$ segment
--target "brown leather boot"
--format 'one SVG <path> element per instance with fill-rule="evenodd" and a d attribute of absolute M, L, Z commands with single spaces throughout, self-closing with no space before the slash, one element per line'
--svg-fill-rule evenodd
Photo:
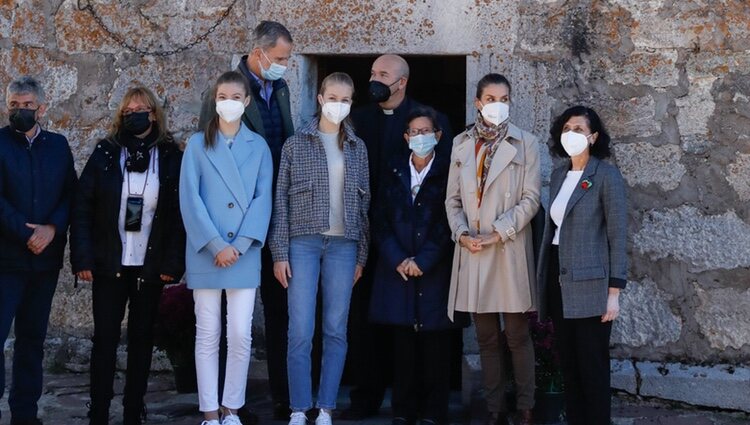
<path fill-rule="evenodd" d="M 490 412 L 487 419 L 487 425 L 509 425 L 507 413 L 503 412 Z"/>
<path fill-rule="evenodd" d="M 532 410 L 521 410 L 519 413 L 519 425 L 533 425 L 533 415 Z"/>

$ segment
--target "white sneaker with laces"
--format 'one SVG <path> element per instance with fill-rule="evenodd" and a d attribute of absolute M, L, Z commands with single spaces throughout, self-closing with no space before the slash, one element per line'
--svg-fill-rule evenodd
<path fill-rule="evenodd" d="M 304 412 L 298 411 L 294 411 L 290 416 L 290 420 L 288 424 L 289 425 L 306 425 L 307 423 L 307 418 Z"/>
<path fill-rule="evenodd" d="M 315 422 L 316 425 L 332 425 L 332 421 L 331 416 L 328 410 L 322 409 L 321 408 Z"/>
<path fill-rule="evenodd" d="M 229 413 L 228 413 L 222 418 L 221 425 L 242 425 L 240 418 L 236 415 Z"/>
<path fill-rule="evenodd" d="M 217 420 L 205 420 L 200 424 L 203 425 L 220 425 L 220 422 Z"/>

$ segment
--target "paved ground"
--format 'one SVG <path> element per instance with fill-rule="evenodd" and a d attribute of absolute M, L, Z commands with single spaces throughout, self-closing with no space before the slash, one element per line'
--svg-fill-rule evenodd
<path fill-rule="evenodd" d="M 651 400 L 640 400 L 618 394 L 613 403 L 613 422 L 617 425 L 731 425 L 750 424 L 750 414 L 703 410 Z M 86 403 L 88 399 L 88 374 L 61 374 L 46 376 L 45 389 L 40 405 L 40 415 L 46 425 L 85 425 Z M 197 396 L 193 394 L 176 394 L 171 374 L 157 374 L 152 377 L 147 398 L 150 424 L 198 425 L 202 421 L 197 409 Z M 250 380 L 248 392 L 248 403 L 259 416 L 261 424 L 282 425 L 286 422 L 272 420 L 270 414 L 271 406 L 264 381 Z M 460 394 L 455 392 L 451 404 L 451 423 L 477 425 L 481 424 L 481 407 L 475 406 L 473 414 L 460 405 Z M 360 422 L 334 421 L 338 424 L 367 425 L 390 425 L 389 409 L 386 404 L 379 417 Z M 120 396 L 113 402 L 112 425 L 121 425 Z M 0 403 L 0 409 L 3 413 L 0 425 L 9 424 L 7 396 Z M 347 388 L 341 388 L 340 406 L 346 407 Z M 119 395 L 122 390 L 122 379 L 116 379 L 116 390 Z"/>

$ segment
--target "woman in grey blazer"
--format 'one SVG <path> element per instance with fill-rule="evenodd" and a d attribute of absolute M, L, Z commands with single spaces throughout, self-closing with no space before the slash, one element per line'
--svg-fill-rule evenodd
<path fill-rule="evenodd" d="M 567 419 L 569 424 L 608 425 L 610 421 L 609 341 L 612 321 L 619 315 L 619 291 L 625 287 L 627 275 L 627 209 L 626 188 L 620 171 L 613 165 L 602 160 L 610 155 L 609 136 L 596 112 L 584 106 L 575 106 L 567 110 L 555 120 L 551 130 L 551 150 L 553 154 L 568 159 L 552 173 L 550 185 L 550 207 L 547 211 L 537 273 L 540 317 L 551 316 L 554 323 L 557 341 L 561 356 L 565 390 Z"/>

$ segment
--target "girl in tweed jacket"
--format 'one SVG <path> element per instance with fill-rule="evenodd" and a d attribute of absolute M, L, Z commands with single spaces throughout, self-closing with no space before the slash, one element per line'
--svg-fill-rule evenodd
<path fill-rule="evenodd" d="M 321 376 L 316 406 L 321 409 L 315 425 L 330 425 L 347 350 L 347 320 L 352 287 L 361 276 L 367 257 L 369 234 L 367 214 L 370 200 L 368 164 L 366 148 L 362 140 L 355 136 L 348 118 L 354 87 L 351 77 L 343 73 L 333 73 L 323 80 L 318 98 L 320 112 L 315 120 L 286 141 L 283 148 L 276 192 L 270 239 L 270 245 L 274 261 L 274 275 L 288 291 L 289 322 L 288 335 L 288 367 L 291 416 L 290 425 L 305 425 L 305 412 L 312 408 L 311 353 L 319 279 L 323 302 L 323 355 Z"/>

